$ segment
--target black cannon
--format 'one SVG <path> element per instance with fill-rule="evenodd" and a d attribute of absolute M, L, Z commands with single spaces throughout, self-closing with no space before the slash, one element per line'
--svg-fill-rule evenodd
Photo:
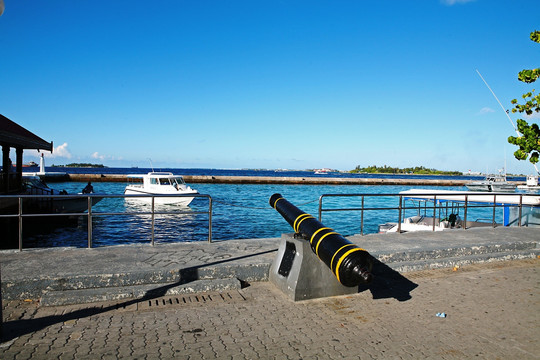
<path fill-rule="evenodd" d="M 373 264 L 373 259 L 367 251 L 357 246 L 346 239 L 341 235 L 330 228 L 326 227 L 313 217 L 313 216 L 302 211 L 282 197 L 281 194 L 275 194 L 270 197 L 269 204 L 276 209 L 291 226 L 297 234 L 301 234 L 304 239 L 309 241 L 311 249 L 318 257 L 322 261 L 330 268 L 342 285 L 350 287 L 357 286 L 361 284 L 371 282 L 373 277 L 371 271 Z"/>

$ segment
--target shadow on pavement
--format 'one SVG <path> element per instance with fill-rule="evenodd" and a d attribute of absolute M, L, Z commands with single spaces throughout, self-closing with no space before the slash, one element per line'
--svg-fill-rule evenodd
<path fill-rule="evenodd" d="M 275 249 L 258 253 L 242 256 L 186 268 L 180 270 L 180 278 L 178 282 L 157 287 L 147 292 L 143 297 L 103 307 L 99 306 L 95 306 L 73 311 L 63 314 L 46 316 L 39 318 L 15 320 L 4 323 L 2 327 L 2 334 L 0 334 L 0 343 L 8 342 L 21 336 L 41 330 L 52 325 L 72 320 L 75 320 L 123 308 L 139 303 L 158 298 L 166 295 L 168 290 L 177 286 L 198 280 L 198 269 L 205 267 L 252 257 L 278 251 Z"/>
<path fill-rule="evenodd" d="M 394 298 L 399 301 L 406 301 L 412 298 L 410 292 L 419 286 L 385 264 L 376 259 L 374 259 L 372 272 L 374 276 L 373 282 L 368 285 L 363 285 L 359 286 L 359 293 L 368 290 L 372 293 L 373 299 L 390 298 Z"/>

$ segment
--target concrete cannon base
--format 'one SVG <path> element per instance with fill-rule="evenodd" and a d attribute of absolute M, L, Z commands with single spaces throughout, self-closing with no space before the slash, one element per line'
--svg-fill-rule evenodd
<path fill-rule="evenodd" d="M 292 300 L 295 301 L 349 294 L 354 294 L 358 292 L 358 286 L 352 287 L 347 287 L 341 284 L 330 269 L 312 252 L 309 241 L 302 239 L 295 239 L 293 234 L 282 234 L 281 241 L 277 255 L 270 269 L 269 280 L 287 296 Z"/>

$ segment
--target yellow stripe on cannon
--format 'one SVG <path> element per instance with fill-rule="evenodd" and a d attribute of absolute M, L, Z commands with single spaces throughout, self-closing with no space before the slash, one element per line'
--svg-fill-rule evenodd
<path fill-rule="evenodd" d="M 302 211 L 282 197 L 280 194 L 275 194 L 270 197 L 269 204 L 276 209 L 293 228 L 295 232 L 302 235 L 304 239 L 309 240 L 311 249 L 318 257 L 322 261 L 331 269 L 340 283 L 346 286 L 357 286 L 363 283 L 369 283 L 372 279 L 371 271 L 373 264 L 373 259 L 367 251 L 357 246 L 346 239 L 341 235 L 330 228 L 326 227 L 312 216 Z"/>

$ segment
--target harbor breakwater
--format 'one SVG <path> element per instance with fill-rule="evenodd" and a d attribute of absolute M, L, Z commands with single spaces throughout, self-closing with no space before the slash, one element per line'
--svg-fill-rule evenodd
<path fill-rule="evenodd" d="M 419 186 L 423 185 L 436 186 L 462 186 L 471 180 L 457 179 L 430 179 L 420 178 L 416 179 L 412 178 L 407 179 L 397 178 L 361 178 L 315 177 L 284 177 L 262 176 L 222 176 L 200 175 L 184 175 L 183 178 L 188 183 L 230 184 L 288 184 L 293 185 L 297 184 L 308 185 L 402 185 Z M 89 182 L 127 182 L 127 175 L 121 174 L 67 174 L 60 181 Z M 50 179 L 45 176 L 45 180 L 54 181 Z"/>

